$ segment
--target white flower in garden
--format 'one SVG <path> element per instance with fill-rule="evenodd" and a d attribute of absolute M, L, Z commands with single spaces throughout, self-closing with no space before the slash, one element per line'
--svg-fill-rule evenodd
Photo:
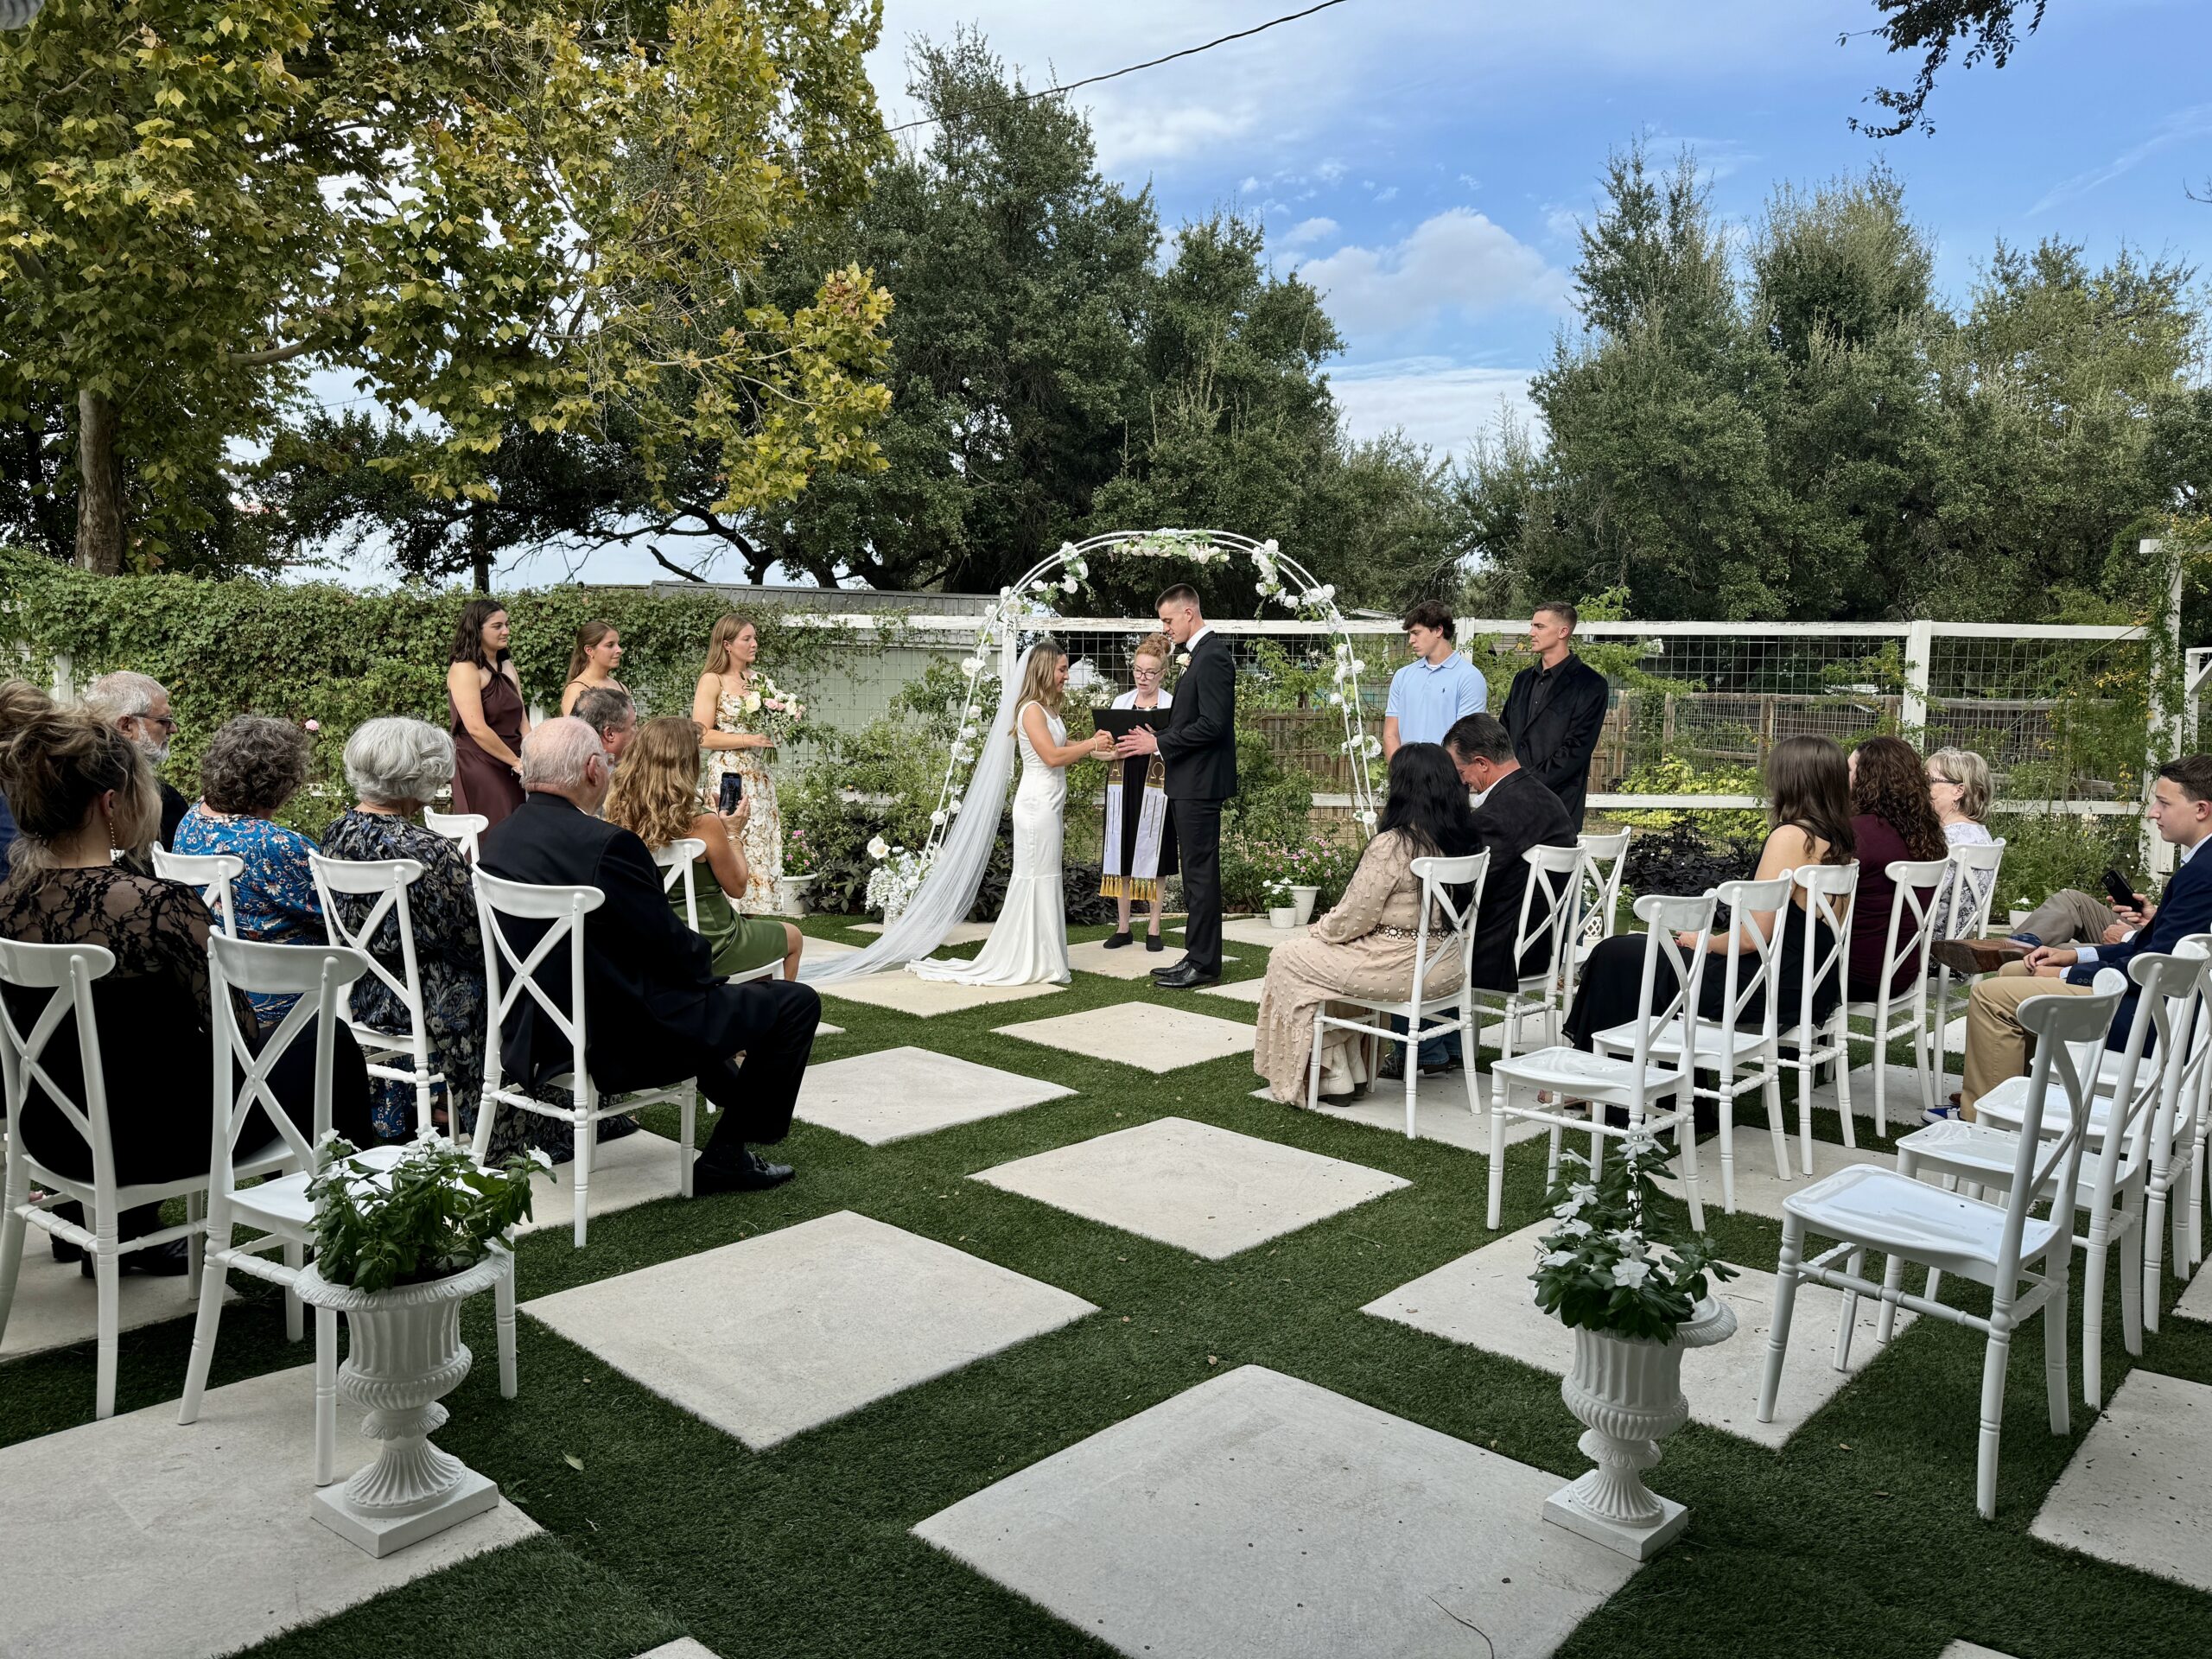
<path fill-rule="evenodd" d="M 962 660 L 959 665 L 962 672 L 965 675 L 972 677 L 978 673 L 983 665 L 981 658 L 972 656 Z"/>
<path fill-rule="evenodd" d="M 1541 1265 L 1545 1268 L 1557 1268 L 1573 1265 L 1579 1259 L 1575 1252 L 1569 1250 L 1554 1250 L 1545 1255 L 1541 1259 Z"/>
<path fill-rule="evenodd" d="M 1342 708 L 1345 702 L 1343 695 L 1340 691 L 1332 691 L 1328 694 L 1327 701 L 1330 706 Z"/>
<path fill-rule="evenodd" d="M 1349 659 L 1353 655 L 1353 648 L 1348 640 L 1338 640 L 1335 645 L 1336 655 L 1340 658 Z"/>
<path fill-rule="evenodd" d="M 1634 1230 L 1618 1230 L 1607 1235 L 1608 1240 L 1626 1255 L 1641 1258 L 1646 1249 L 1645 1241 Z"/>
<path fill-rule="evenodd" d="M 866 849 L 872 860 L 880 861 L 888 856 L 891 849 L 885 838 L 879 835 L 869 841 Z"/>
<path fill-rule="evenodd" d="M 1361 810 L 1357 816 L 1359 822 L 1364 826 L 1371 829 L 1376 822 L 1376 815 L 1372 809 Z"/>
<path fill-rule="evenodd" d="M 1552 1213 L 1557 1219 L 1565 1220 L 1578 1215 L 1586 1205 L 1586 1199 L 1572 1197 L 1567 1200 L 1554 1207 Z"/>
<path fill-rule="evenodd" d="M 1351 671 L 1347 664 L 1340 660 L 1332 666 L 1332 679 L 1341 684 L 1349 676 Z"/>
<path fill-rule="evenodd" d="M 1578 1218 L 1566 1221 L 1555 1230 L 1560 1234 L 1578 1238 L 1587 1236 L 1593 1230 L 1591 1224 Z"/>
<path fill-rule="evenodd" d="M 1325 583 L 1317 590 L 1324 601 L 1333 601 L 1336 590 L 1333 585 Z"/>
<path fill-rule="evenodd" d="M 1265 556 L 1273 556 L 1279 553 L 1279 543 L 1276 538 L 1268 538 L 1261 544 L 1260 551 Z"/>
<path fill-rule="evenodd" d="M 1652 1270 L 1649 1263 L 1640 1261 L 1624 1261 L 1615 1264 L 1612 1269 L 1612 1281 L 1618 1287 L 1640 1288 L 1650 1274 Z"/>
<path fill-rule="evenodd" d="M 963 798 L 956 796 L 948 803 L 948 810 L 956 815 L 963 810 Z"/>
<path fill-rule="evenodd" d="M 1077 580 L 1072 574 L 1063 578 L 1060 585 L 1064 592 L 1071 595 L 1077 591 Z"/>
<path fill-rule="evenodd" d="M 1577 1182 L 1570 1185 L 1568 1188 L 1569 1196 L 1579 1204 L 1589 1202 L 1597 1197 L 1597 1189 L 1594 1184 L 1587 1182 Z"/>
<path fill-rule="evenodd" d="M 945 824 L 948 820 L 946 812 L 943 810 L 938 810 L 932 812 L 931 821 L 933 826 L 940 827 Z"/>
<path fill-rule="evenodd" d="M 1058 555 L 1064 556 L 1072 554 L 1075 550 L 1075 544 L 1071 541 L 1064 541 L 1057 550 Z"/>
<path fill-rule="evenodd" d="M 1363 739 L 1365 753 L 1370 760 L 1382 753 L 1382 746 L 1379 739 L 1370 735 Z"/>

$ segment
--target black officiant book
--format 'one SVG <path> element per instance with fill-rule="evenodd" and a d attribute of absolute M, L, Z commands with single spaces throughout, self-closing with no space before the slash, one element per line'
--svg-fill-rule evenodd
<path fill-rule="evenodd" d="M 1095 711 L 1095 727 L 1110 733 L 1116 740 L 1131 733 L 1140 727 L 1149 727 L 1156 733 L 1165 728 L 1172 709 L 1160 708 L 1149 709 L 1101 709 Z"/>

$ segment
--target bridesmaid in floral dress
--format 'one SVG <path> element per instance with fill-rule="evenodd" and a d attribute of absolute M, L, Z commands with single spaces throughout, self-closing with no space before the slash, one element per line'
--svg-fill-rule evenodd
<path fill-rule="evenodd" d="M 741 913 L 779 915 L 783 908 L 783 831 L 774 785 L 766 763 L 774 745 L 766 728 L 753 669 L 759 651 L 758 632 L 752 622 L 732 613 L 716 622 L 696 692 L 690 716 L 700 729 L 705 758 L 703 795 L 706 810 L 716 810 L 723 774 L 735 772 L 742 779 L 743 798 L 753 804 L 742 836 L 742 849 L 752 877 L 747 893 L 735 905 Z"/>

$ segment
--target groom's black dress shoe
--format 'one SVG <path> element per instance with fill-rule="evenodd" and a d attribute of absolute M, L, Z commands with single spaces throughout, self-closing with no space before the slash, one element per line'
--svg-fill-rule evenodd
<path fill-rule="evenodd" d="M 1150 972 L 1153 978 L 1158 980 L 1174 976 L 1183 971 L 1190 963 L 1190 957 L 1186 954 L 1174 963 L 1152 969 Z"/>
<path fill-rule="evenodd" d="M 1211 985 L 1220 982 L 1219 973 L 1205 974 L 1185 963 L 1172 973 L 1155 976 L 1155 983 L 1159 988 L 1181 990 Z"/>

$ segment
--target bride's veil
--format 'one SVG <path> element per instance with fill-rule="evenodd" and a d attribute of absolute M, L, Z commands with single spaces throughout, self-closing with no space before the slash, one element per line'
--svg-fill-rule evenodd
<path fill-rule="evenodd" d="M 904 911 L 871 945 L 855 952 L 801 963 L 799 980 L 817 984 L 900 966 L 933 952 L 973 906 L 995 847 L 1015 750 L 1014 709 L 1026 680 L 1033 647 L 1025 650 L 1003 682 L 1001 700 L 957 814 L 927 874 Z"/>

